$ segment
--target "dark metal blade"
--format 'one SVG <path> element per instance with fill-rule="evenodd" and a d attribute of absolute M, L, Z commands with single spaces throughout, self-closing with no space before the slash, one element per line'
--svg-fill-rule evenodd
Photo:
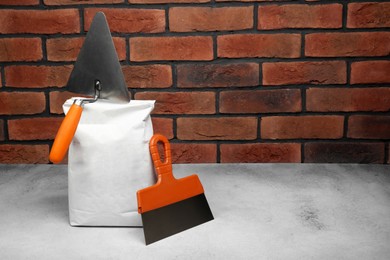
<path fill-rule="evenodd" d="M 117 102 L 124 102 L 128 103 L 130 99 L 127 87 L 117 55 L 106 19 L 104 13 L 98 11 L 93 20 L 89 31 L 75 63 L 74 67 L 67 84 L 68 90 L 76 93 L 94 96 L 95 92 L 95 80 L 99 80 L 102 87 L 100 94 L 100 98 L 108 99 Z"/>
<path fill-rule="evenodd" d="M 214 219 L 206 198 L 204 194 L 201 194 L 173 204 L 143 213 L 142 217 L 145 239 L 147 245 L 190 228 Z"/>

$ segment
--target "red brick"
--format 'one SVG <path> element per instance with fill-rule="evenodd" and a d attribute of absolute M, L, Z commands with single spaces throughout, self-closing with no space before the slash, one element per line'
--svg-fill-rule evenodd
<path fill-rule="evenodd" d="M 351 84 L 379 83 L 390 83 L 390 61 L 371 61 L 353 62 L 351 66 Z"/>
<path fill-rule="evenodd" d="M 183 140 L 253 140 L 257 138 L 258 119 L 255 117 L 221 117 L 217 118 L 177 118 L 177 138 Z"/>
<path fill-rule="evenodd" d="M 73 66 L 69 65 L 59 66 L 34 66 L 22 65 L 20 66 L 9 66 L 5 68 L 6 85 L 12 87 L 38 88 L 42 88 L 52 86 L 62 87 L 65 86 L 72 70 Z"/>
<path fill-rule="evenodd" d="M 250 143 L 248 144 L 221 144 L 220 148 L 221 156 L 221 162 L 224 163 L 301 163 L 301 145 L 297 143 Z"/>
<path fill-rule="evenodd" d="M 55 38 L 46 40 L 47 58 L 50 61 L 75 61 L 78 55 L 84 41 L 84 38 L 80 37 L 74 38 Z M 126 39 L 118 37 L 113 37 L 113 40 L 118 57 L 119 60 L 126 60 Z"/>
<path fill-rule="evenodd" d="M 295 0 L 241 0 L 238 2 L 282 2 L 293 1 L 297 1 Z M 236 2 L 239 0 L 216 0 L 216 2 Z"/>
<path fill-rule="evenodd" d="M 70 92 L 66 91 L 62 92 L 56 91 L 54 91 L 49 93 L 50 109 L 50 113 L 57 114 L 63 114 L 63 109 L 62 107 L 66 100 L 70 99 L 70 98 L 75 96 L 75 93 Z"/>
<path fill-rule="evenodd" d="M 28 145 L 0 144 L 0 163 L 13 164 L 44 164 L 49 162 L 48 158 L 49 154 L 49 145 Z"/>
<path fill-rule="evenodd" d="M 154 133 L 159 133 L 165 136 L 169 139 L 171 139 L 174 137 L 173 130 L 173 119 L 169 118 L 160 118 L 152 117 L 152 121 L 153 125 Z"/>
<path fill-rule="evenodd" d="M 128 0 L 130 4 L 156 4 L 173 3 L 204 3 L 211 2 L 211 0 Z"/>
<path fill-rule="evenodd" d="M 248 91 L 225 91 L 220 93 L 219 104 L 221 114 L 222 113 L 264 113 L 287 112 L 301 112 L 301 91 L 297 89 L 281 89 L 279 90 L 260 90 L 256 91 L 252 90 Z"/>
<path fill-rule="evenodd" d="M 45 109 L 45 96 L 43 92 L 38 93 L 26 92 L 2 92 L 0 95 L 0 114 L 3 115 L 31 114 L 37 114 L 42 113 Z"/>
<path fill-rule="evenodd" d="M 8 120 L 8 132 L 10 140 L 50 140 L 54 139 L 56 134 L 63 119 L 64 118 L 56 118 L 29 118 Z"/>
<path fill-rule="evenodd" d="M 226 35 L 218 36 L 217 40 L 218 52 L 218 57 L 232 58 L 249 57 L 255 57 L 296 58 L 300 57 L 301 47 L 301 36 L 298 34 L 237 34 L 233 35 Z"/>
<path fill-rule="evenodd" d="M 212 38 L 208 36 L 186 36 L 184 37 L 135 37 L 130 39 L 130 61 L 167 60 L 213 60 L 213 45 Z"/>
<path fill-rule="evenodd" d="M 264 30 L 272 29 L 295 28 L 342 28 L 342 10 L 343 8 L 341 4 L 310 5 L 306 4 L 285 4 L 283 5 L 269 5 L 259 6 L 258 13 L 259 18 L 258 21 L 258 29 L 266 29 Z"/>
<path fill-rule="evenodd" d="M 135 9 L 113 8 L 89 8 L 85 10 L 85 17 L 84 24 L 85 30 L 89 30 L 92 20 L 95 14 L 100 11 L 104 12 L 106 16 L 111 32 L 124 33 L 156 33 L 165 31 L 165 11 L 161 9 Z"/>
<path fill-rule="evenodd" d="M 346 63 L 343 61 L 329 61 L 311 62 L 287 62 L 263 63 L 263 85 L 275 85 L 298 84 L 346 84 Z"/>
<path fill-rule="evenodd" d="M 44 0 L 44 4 L 47 5 L 68 5 L 87 4 L 107 4 L 124 3 L 124 0 Z"/>
<path fill-rule="evenodd" d="M 353 115 L 349 117 L 348 124 L 348 137 L 352 138 L 373 139 L 390 139 L 390 116 L 371 115 Z"/>
<path fill-rule="evenodd" d="M 127 86 L 130 88 L 168 88 L 172 86 L 172 69 L 170 65 L 166 65 L 152 64 L 154 65 L 134 66 L 126 66 L 122 67 Z"/>
<path fill-rule="evenodd" d="M 215 92 L 141 92 L 136 94 L 134 98 L 144 100 L 156 100 L 155 110 L 153 110 L 153 114 L 215 114 Z"/>
<path fill-rule="evenodd" d="M 390 88 L 369 88 L 309 88 L 306 92 L 306 105 L 307 111 L 323 112 L 344 111 L 342 112 L 363 111 L 390 111 Z"/>
<path fill-rule="evenodd" d="M 273 116 L 271 117 L 263 117 L 261 120 L 261 138 L 264 139 L 337 139 L 343 137 L 343 132 L 344 116 Z"/>
<path fill-rule="evenodd" d="M 253 28 L 253 6 L 247 6 L 243 7 L 222 7 L 218 8 L 212 7 L 174 7 L 169 9 L 169 27 L 170 31 L 177 32 L 204 31 L 226 31 L 250 29 Z"/>
<path fill-rule="evenodd" d="M 0 120 L 0 141 L 3 141 L 5 138 L 4 125 L 4 121 L 2 120 Z"/>
<path fill-rule="evenodd" d="M 216 144 L 207 144 L 185 143 L 171 143 L 172 157 L 172 162 L 175 163 L 216 163 L 217 149 Z"/>
<path fill-rule="evenodd" d="M 0 3 L 0 5 L 16 5 L 20 6 L 31 5 L 37 5 L 39 4 L 39 0 L 16 0 L 18 1 L 12 0 L 1 0 Z"/>
<path fill-rule="evenodd" d="M 339 143 L 321 142 L 317 143 L 307 143 L 304 145 L 305 157 L 305 163 L 373 163 L 384 163 L 384 143 L 350 143 L 352 142 L 344 143 Z"/>
<path fill-rule="evenodd" d="M 349 28 L 379 28 L 390 27 L 390 15 L 389 17 L 390 9 L 390 2 L 383 3 L 377 2 L 368 2 L 364 3 L 348 3 L 347 26 Z"/>
<path fill-rule="evenodd" d="M 4 9 L 0 11 L 0 33 L 6 34 L 19 33 L 29 33 L 52 34 L 59 33 L 63 34 L 78 33 L 80 32 L 80 26 L 79 11 L 75 9 L 41 10 L 18 10 Z"/>
<path fill-rule="evenodd" d="M 2 38 L 0 41 L 0 62 L 19 61 L 37 61 L 43 58 L 42 52 L 41 39 L 39 38 Z"/>
<path fill-rule="evenodd" d="M 383 44 L 390 41 L 390 32 L 353 32 L 351 33 L 315 33 L 306 35 L 305 44 L 305 55 L 315 57 L 326 57 L 349 56 L 387 56 L 390 52 L 390 44 Z"/>
<path fill-rule="evenodd" d="M 256 63 L 242 63 L 220 64 L 206 64 L 199 63 L 195 64 L 177 65 L 177 86 L 181 88 L 217 87 L 232 87 L 230 86 L 240 87 L 255 86 L 259 85 L 259 65 Z"/>

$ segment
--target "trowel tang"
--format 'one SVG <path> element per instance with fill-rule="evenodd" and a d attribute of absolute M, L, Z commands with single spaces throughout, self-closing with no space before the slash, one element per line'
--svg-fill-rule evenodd
<path fill-rule="evenodd" d="M 50 161 L 54 163 L 58 163 L 62 161 L 76 132 L 81 116 L 83 109 L 84 103 L 92 103 L 98 100 L 100 94 L 101 88 L 100 81 L 96 79 L 95 84 L 95 95 L 93 99 L 89 98 L 81 99 L 76 99 L 70 108 L 61 125 L 58 131 L 53 144 L 49 157 Z"/>

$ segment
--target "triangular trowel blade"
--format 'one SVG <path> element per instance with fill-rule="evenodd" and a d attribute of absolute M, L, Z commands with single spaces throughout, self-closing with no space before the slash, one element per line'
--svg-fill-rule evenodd
<path fill-rule="evenodd" d="M 95 81 L 99 80 L 102 87 L 100 94 L 100 98 L 107 99 L 117 102 L 124 102 L 128 103 L 130 99 L 127 87 L 117 55 L 106 19 L 104 13 L 99 12 L 95 15 L 83 45 L 78 56 L 72 72 L 68 81 L 67 86 L 68 90 L 72 92 L 93 96 L 95 93 Z"/>

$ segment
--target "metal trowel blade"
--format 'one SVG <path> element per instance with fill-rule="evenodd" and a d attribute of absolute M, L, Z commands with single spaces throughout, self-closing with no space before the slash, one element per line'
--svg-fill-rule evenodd
<path fill-rule="evenodd" d="M 95 92 L 95 81 L 99 79 L 102 89 L 99 98 L 107 99 L 114 102 L 127 103 L 131 100 L 128 91 L 113 42 L 112 38 L 104 13 L 99 12 L 95 15 L 83 45 L 80 51 L 69 79 L 67 85 L 69 91 L 90 96 L 94 96 Z"/>

